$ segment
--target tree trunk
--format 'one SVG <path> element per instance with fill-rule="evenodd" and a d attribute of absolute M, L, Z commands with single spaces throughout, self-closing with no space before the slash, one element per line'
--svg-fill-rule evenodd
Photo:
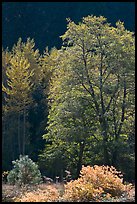
<path fill-rule="evenodd" d="M 5 141 L 5 137 L 6 133 L 5 135 L 6 131 L 6 124 L 4 116 L 3 115 L 2 122 L 2 152 L 4 152 Z"/>
<path fill-rule="evenodd" d="M 117 148 L 115 148 L 113 152 L 112 159 L 112 166 L 115 166 L 113 167 L 118 168 L 118 161 L 117 163 L 118 153 Z"/>
<path fill-rule="evenodd" d="M 116 105 L 116 101 L 117 100 L 113 99 L 113 118 L 114 132 L 115 141 L 116 141 L 118 140 L 117 135 L 117 128 L 116 117 L 116 113 L 115 109 Z M 112 153 L 111 164 L 113 166 L 117 168 L 117 147 L 116 146 L 112 147 L 114 148 Z"/>
<path fill-rule="evenodd" d="M 26 140 L 25 142 L 26 138 L 26 134 L 25 136 L 26 132 L 26 113 L 25 108 L 24 106 L 24 110 L 23 117 L 24 115 L 23 120 L 23 150 L 22 154 L 25 155 L 25 144 Z"/>
<path fill-rule="evenodd" d="M 107 126 L 107 122 L 105 118 L 104 117 L 104 116 L 100 118 L 100 122 L 102 134 L 103 140 L 103 154 L 104 160 L 103 158 L 104 165 L 110 165 L 109 155 L 107 142 L 108 142 Z"/>
<path fill-rule="evenodd" d="M 107 141 L 104 136 L 103 141 L 103 149 L 104 161 L 104 165 L 110 165 L 109 154 L 108 152 Z"/>
<path fill-rule="evenodd" d="M 19 156 L 21 153 L 21 147 L 20 134 L 20 111 L 18 114 L 18 148 Z"/>
<path fill-rule="evenodd" d="M 115 134 L 115 138 L 116 146 L 114 149 L 112 157 L 112 165 L 116 167 L 119 167 L 116 165 L 118 165 L 119 149 L 117 146 L 120 136 L 122 128 L 125 118 L 125 113 L 126 97 L 127 93 L 126 92 L 126 81 L 124 77 L 124 81 L 123 94 L 123 99 L 122 108 L 121 119 L 119 127 L 115 127 L 118 129 Z"/>
<path fill-rule="evenodd" d="M 79 156 L 78 160 L 77 167 L 77 175 L 76 176 L 78 179 L 82 166 L 83 153 L 84 151 L 85 143 L 83 141 L 79 143 L 80 145 L 79 153 L 78 158 Z"/>

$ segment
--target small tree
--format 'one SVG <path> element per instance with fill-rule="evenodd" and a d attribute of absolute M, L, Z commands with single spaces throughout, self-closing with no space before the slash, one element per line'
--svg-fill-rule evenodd
<path fill-rule="evenodd" d="M 12 169 L 7 177 L 8 183 L 13 184 L 17 184 L 21 185 L 26 184 L 38 184 L 42 182 L 41 174 L 38 168 L 38 165 L 33 162 L 27 155 L 23 156 L 21 154 L 19 160 L 13 161 L 11 162 L 14 164 L 14 168 Z"/>

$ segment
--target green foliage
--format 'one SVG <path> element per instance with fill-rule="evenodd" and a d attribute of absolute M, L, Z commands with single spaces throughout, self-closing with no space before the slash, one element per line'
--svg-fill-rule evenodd
<path fill-rule="evenodd" d="M 2 143 L 3 155 L 3 170 L 10 170 L 9 163 L 21 154 L 27 154 L 36 161 L 39 153 L 39 164 L 42 171 L 53 178 L 57 176 L 63 177 L 66 169 L 70 170 L 73 178 L 78 177 L 82 165 L 106 164 L 113 165 L 126 174 L 128 178 L 132 179 L 134 163 L 134 143 L 135 109 L 135 42 L 134 33 L 125 29 L 123 22 L 118 21 L 115 27 L 108 23 L 106 18 L 102 16 L 88 16 L 83 18 L 81 22 L 75 23 L 69 19 L 66 32 L 61 37 L 63 41 L 63 45 L 60 50 L 53 48 L 49 51 L 47 47 L 42 55 L 39 54 L 39 50 L 35 48 L 35 44 L 34 40 L 29 38 L 24 43 L 20 37 L 17 44 L 13 46 L 12 50 L 2 50 L 2 78 L 3 82 L 2 93 L 3 115 L 2 119 L 3 125 Z M 11 174 L 14 180 L 15 173 Z M 43 151 L 43 145 L 45 141 L 45 148 Z M 44 139 L 42 142 L 42 134 Z M 127 167 L 129 163 L 130 169 Z"/>
<path fill-rule="evenodd" d="M 129 146 L 128 139 L 130 126 L 134 119 L 134 84 L 135 50 L 135 40 L 132 32 L 126 30 L 123 23 L 119 21 L 116 24 L 116 28 L 110 25 L 105 17 L 88 16 L 83 18 L 81 22 L 77 24 L 68 19 L 67 31 L 61 37 L 63 41 L 63 45 L 60 50 L 53 66 L 49 89 L 48 101 L 49 109 L 47 133 L 43 137 L 44 139 L 53 141 L 53 144 L 49 147 L 46 146 L 44 151 L 45 159 L 50 155 L 51 151 L 55 154 L 59 151 L 62 151 L 66 161 L 69 155 L 75 162 L 74 168 L 80 168 L 81 164 L 90 164 L 93 162 L 103 163 L 120 167 L 120 156 L 124 151 L 124 146 Z M 63 148 L 64 142 L 68 148 Z M 70 152 L 70 154 L 66 153 L 66 149 Z"/>
<path fill-rule="evenodd" d="M 41 174 L 38 168 L 38 165 L 33 162 L 27 155 L 25 156 L 20 155 L 19 161 L 17 158 L 17 160 L 12 162 L 14 165 L 13 169 L 10 171 L 7 177 L 8 183 L 13 184 L 25 185 L 26 184 L 32 185 L 33 184 L 38 184 L 42 182 Z"/>

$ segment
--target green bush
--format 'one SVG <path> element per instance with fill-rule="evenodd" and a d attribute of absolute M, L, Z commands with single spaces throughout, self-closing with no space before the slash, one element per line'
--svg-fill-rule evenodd
<path fill-rule="evenodd" d="M 13 169 L 10 171 L 7 177 L 7 180 L 9 184 L 17 184 L 21 185 L 28 184 L 38 184 L 42 182 L 42 179 L 41 174 L 38 168 L 38 165 L 33 162 L 27 155 L 23 156 L 21 154 L 19 160 L 13 161 L 12 162 L 14 165 Z"/>

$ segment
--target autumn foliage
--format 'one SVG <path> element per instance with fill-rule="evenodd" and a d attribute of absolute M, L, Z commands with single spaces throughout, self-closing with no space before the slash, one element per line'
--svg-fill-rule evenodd
<path fill-rule="evenodd" d="M 96 165 L 92 167 L 87 165 L 87 167 L 83 166 L 80 173 L 80 177 L 76 180 L 72 180 L 66 184 L 60 183 L 45 184 L 22 186 L 20 188 L 17 186 L 12 186 L 11 190 L 8 194 L 6 189 L 3 193 L 3 199 L 6 199 L 10 197 L 11 193 L 13 202 L 90 202 L 103 202 L 108 201 L 112 202 L 119 201 L 125 202 L 127 200 L 134 200 L 134 194 L 132 197 L 133 191 L 133 187 L 131 184 L 125 185 L 123 182 L 122 174 L 116 170 L 113 166 L 109 167 L 110 166 L 98 166 Z"/>
<path fill-rule="evenodd" d="M 38 189 L 30 192 L 26 192 L 21 198 L 16 200 L 15 202 L 53 202 L 58 200 L 59 198 L 59 193 L 57 189 L 52 184 L 51 186 L 49 185 L 47 186 L 45 186 L 47 187 L 43 189 L 41 188 Z"/>
<path fill-rule="evenodd" d="M 114 167 L 104 166 L 99 166 L 95 165 L 94 167 L 89 167 L 91 166 L 84 167 L 83 165 L 80 176 L 77 180 L 68 182 L 65 186 L 65 192 L 63 196 L 63 199 L 67 201 L 77 202 L 81 201 L 89 201 L 94 200 L 92 201 L 97 201 L 101 200 L 105 198 L 106 199 L 113 197 L 120 196 L 130 188 L 130 185 L 124 185 L 123 182 L 122 174 L 115 169 Z"/>

